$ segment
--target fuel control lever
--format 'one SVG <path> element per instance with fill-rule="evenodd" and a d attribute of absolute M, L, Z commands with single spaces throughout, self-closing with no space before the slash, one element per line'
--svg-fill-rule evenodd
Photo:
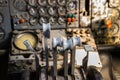
<path fill-rule="evenodd" d="M 71 48 L 72 46 L 71 50 L 72 54 L 71 55 L 71 64 L 70 62 L 71 70 L 71 75 L 73 79 L 75 79 L 74 76 L 75 63 L 75 52 L 76 54 L 75 49 L 76 46 L 81 46 L 82 45 L 81 38 L 79 37 L 75 37 L 77 38 L 72 37 L 71 40 L 72 38 L 72 44 Z"/>
<path fill-rule="evenodd" d="M 39 80 L 39 60 L 37 56 L 37 53 L 33 48 L 29 40 L 25 40 L 23 43 L 31 52 L 32 50 L 35 57 L 36 67 L 36 80 Z"/>
<path fill-rule="evenodd" d="M 68 51 L 66 50 L 72 49 L 72 39 L 71 38 L 63 42 L 63 46 L 64 54 L 64 63 L 63 61 L 64 65 L 64 76 L 65 80 L 68 80 Z"/>
<path fill-rule="evenodd" d="M 53 38 L 52 41 L 53 54 L 53 76 L 54 80 L 57 80 L 57 46 L 63 47 L 61 46 L 63 46 L 63 42 L 61 37 L 57 38 Z"/>
<path fill-rule="evenodd" d="M 50 55 L 49 51 L 50 53 L 48 46 L 48 44 L 47 41 L 48 43 L 47 39 L 50 38 L 50 32 L 51 28 L 50 23 L 47 24 L 43 23 L 42 27 L 43 25 L 43 27 L 44 41 L 44 46 L 46 58 L 46 74 L 45 72 L 46 76 L 46 80 L 48 80 L 48 75 L 49 61 L 49 53 Z"/>

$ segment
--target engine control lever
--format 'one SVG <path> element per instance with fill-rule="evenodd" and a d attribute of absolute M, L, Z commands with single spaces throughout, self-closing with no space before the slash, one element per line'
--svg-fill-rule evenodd
<path fill-rule="evenodd" d="M 87 67 L 88 57 L 90 51 L 94 51 L 93 47 L 89 45 L 84 45 L 84 49 L 86 50 L 87 54 L 83 60 L 83 68 L 86 74 L 87 71 Z"/>
<path fill-rule="evenodd" d="M 53 74 L 54 78 L 53 76 L 54 80 L 57 80 L 57 46 L 58 46 L 62 47 L 63 43 L 62 38 L 60 37 L 58 38 L 52 38 L 52 42 L 53 54 Z"/>
<path fill-rule="evenodd" d="M 71 63 L 70 61 L 71 70 L 71 74 L 74 80 L 74 75 L 75 63 L 75 46 L 81 46 L 82 45 L 81 38 L 79 37 L 75 37 L 77 38 L 72 37 L 71 40 L 72 38 L 72 43 L 71 50 L 72 54 L 71 55 L 71 61 L 70 59 Z"/>
<path fill-rule="evenodd" d="M 23 43 L 31 52 L 32 50 L 35 57 L 36 67 L 36 80 L 39 80 L 39 60 L 37 56 L 37 53 L 33 48 L 29 40 L 25 40 Z"/>
<path fill-rule="evenodd" d="M 35 51 L 34 52 L 36 51 L 33 49 L 29 40 L 26 40 L 23 42 L 26 47 L 31 51 Z"/>
<path fill-rule="evenodd" d="M 63 46 L 64 54 L 64 74 L 65 80 L 68 80 L 68 51 L 67 50 L 72 48 L 72 39 L 70 37 L 70 39 L 63 42 Z"/>
<path fill-rule="evenodd" d="M 46 57 L 46 80 L 48 80 L 48 74 L 49 62 L 49 50 L 48 46 L 47 39 L 50 38 L 50 32 L 51 28 L 50 23 L 46 24 L 44 22 L 42 26 L 43 26 L 44 41 L 44 45 Z"/>

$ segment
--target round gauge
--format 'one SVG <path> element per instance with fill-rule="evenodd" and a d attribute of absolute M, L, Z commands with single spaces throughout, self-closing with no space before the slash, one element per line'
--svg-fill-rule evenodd
<path fill-rule="evenodd" d="M 46 16 L 47 14 L 47 9 L 45 8 L 41 8 L 43 7 L 39 8 L 39 14 L 43 16 Z"/>
<path fill-rule="evenodd" d="M 58 23 L 61 24 L 67 23 L 66 22 L 66 21 L 64 17 L 59 17 L 58 19 Z"/>
<path fill-rule="evenodd" d="M 34 49 L 37 45 L 38 41 L 38 40 L 37 36 L 34 34 L 29 32 L 26 32 L 22 33 L 16 36 L 14 40 L 14 43 L 17 48 L 21 50 L 28 50 L 24 43 L 24 41 L 28 40 Z"/>
<path fill-rule="evenodd" d="M 5 35 L 5 34 L 4 30 L 0 28 L 0 40 L 3 40 Z"/>
<path fill-rule="evenodd" d="M 62 6 L 66 4 L 66 0 L 58 0 L 58 4 Z"/>
<path fill-rule="evenodd" d="M 38 21 L 36 18 L 30 18 L 30 19 L 29 23 L 34 26 L 37 25 Z"/>
<path fill-rule="evenodd" d="M 49 21 L 51 25 L 52 25 L 56 23 L 56 19 L 52 17 L 50 17 Z"/>
<path fill-rule="evenodd" d="M 112 35 L 114 35 L 118 33 L 119 31 L 119 25 L 116 23 L 112 23 L 112 27 L 107 31 Z"/>
<path fill-rule="evenodd" d="M 48 11 L 49 14 L 53 16 L 54 15 L 56 14 L 56 9 L 54 7 L 50 7 Z"/>
<path fill-rule="evenodd" d="M 25 11 L 26 9 L 27 4 L 26 4 L 25 0 L 14 0 L 14 4 L 13 4 L 16 9 L 21 11 Z"/>
<path fill-rule="evenodd" d="M 30 16 L 29 13 L 24 13 L 20 16 L 26 20 L 29 20 Z"/>
<path fill-rule="evenodd" d="M 46 17 L 42 17 L 39 19 L 39 23 L 42 25 L 44 23 L 48 23 L 47 18 Z"/>
<path fill-rule="evenodd" d="M 109 5 L 111 7 L 119 7 L 120 5 L 120 0 L 110 0 Z"/>
<path fill-rule="evenodd" d="M 48 0 L 49 5 L 54 6 L 56 6 L 56 2 L 57 4 L 56 0 Z"/>
<path fill-rule="evenodd" d="M 108 11 L 108 16 L 112 18 L 113 19 L 118 19 L 120 15 L 119 11 L 120 12 L 118 9 L 116 9 L 110 8 Z"/>
<path fill-rule="evenodd" d="M 3 17 L 1 13 L 0 16 L 0 25 L 3 21 Z"/>
<path fill-rule="evenodd" d="M 66 9 L 63 7 L 59 7 L 58 10 L 59 15 L 65 15 L 66 13 Z"/>
<path fill-rule="evenodd" d="M 29 0 L 28 4 L 29 2 L 29 5 L 34 6 L 37 4 L 37 0 Z"/>
<path fill-rule="evenodd" d="M 47 4 L 47 0 L 38 0 L 39 5 L 44 6 Z"/>
<path fill-rule="evenodd" d="M 29 10 L 29 14 L 32 16 L 36 16 L 37 15 L 37 11 L 36 8 L 31 7 Z"/>
<path fill-rule="evenodd" d="M 74 2 L 70 2 L 69 4 L 68 2 L 67 10 L 70 11 L 75 10 L 76 6 Z"/>

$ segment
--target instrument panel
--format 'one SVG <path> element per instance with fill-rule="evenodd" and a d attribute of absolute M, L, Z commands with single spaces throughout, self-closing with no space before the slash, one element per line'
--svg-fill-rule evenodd
<path fill-rule="evenodd" d="M 0 0 L 0 40 L 4 40 L 4 38 L 8 38 L 9 35 L 8 35 L 11 31 L 12 35 L 10 38 L 10 50 L 9 59 L 10 57 L 9 63 L 10 67 L 9 68 L 9 72 L 17 72 L 27 70 L 31 71 L 35 71 L 37 69 L 35 64 L 37 63 L 36 60 L 36 55 L 38 58 L 38 64 L 41 68 L 45 70 L 48 62 L 49 66 L 46 68 L 50 68 L 49 71 L 53 71 L 51 67 L 54 67 L 54 61 L 57 61 L 58 63 L 57 65 L 59 69 L 59 71 L 64 71 L 61 69 L 65 68 L 64 63 L 65 62 L 73 65 L 71 61 L 75 62 L 74 61 L 75 55 L 70 53 L 76 53 L 70 49 L 74 46 L 71 47 L 71 45 L 74 41 L 75 49 L 78 50 L 85 50 L 82 52 L 87 54 L 88 51 L 98 52 L 97 47 L 97 45 L 113 45 L 120 44 L 120 0 L 66 0 L 9 0 L 9 5 L 7 0 Z M 51 27 L 51 30 L 47 32 L 50 38 L 46 37 L 43 27 L 44 25 L 43 23 L 48 26 Z M 53 43 L 58 46 L 55 51 L 53 47 Z M 75 67 L 77 67 L 82 66 L 75 63 Z M 81 63 L 83 67 L 85 66 L 82 64 L 82 60 L 81 58 Z M 58 53 L 56 58 L 55 53 Z M 26 47 L 25 42 L 27 42 L 27 46 Z M 66 52 L 69 54 L 65 55 L 65 53 Z M 5 4 L 1 4 L 2 1 Z M 62 37 L 62 39 L 61 39 L 57 37 Z M 97 63 L 97 64 L 101 66 L 101 64 Z M 61 44 L 63 44 L 62 48 Z M 31 51 L 31 47 L 33 48 Z M 77 38 L 80 37 L 81 39 Z M 62 41 L 63 38 L 63 43 Z M 82 42 L 82 47 L 81 45 Z M 48 56 L 47 58 L 45 57 Z"/>
<path fill-rule="evenodd" d="M 1 0 L 0 3 L 0 46 L 1 44 L 0 48 L 6 48 L 4 47 L 8 46 L 9 42 L 10 42 L 11 32 L 12 31 L 11 26 L 11 20 L 9 10 L 8 0 Z"/>
<path fill-rule="evenodd" d="M 61 28 L 74 27 L 79 27 L 79 0 L 67 0 L 69 1 L 65 0 L 11 0 L 10 3 L 10 11 L 13 21 L 13 28 L 16 29 L 42 29 L 42 23 L 49 23 L 50 21 L 52 28 L 53 29 Z"/>

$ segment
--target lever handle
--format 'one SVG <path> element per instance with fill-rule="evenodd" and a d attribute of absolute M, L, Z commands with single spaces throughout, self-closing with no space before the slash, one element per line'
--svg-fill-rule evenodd
<path fill-rule="evenodd" d="M 45 37 L 50 38 L 50 32 L 51 28 L 50 23 L 46 24 L 44 23 L 42 24 L 43 28 L 43 32 Z"/>
<path fill-rule="evenodd" d="M 58 46 L 62 47 L 63 46 L 63 42 L 61 37 L 57 37 L 59 38 L 53 38 L 52 41 L 52 47 L 54 48 Z"/>
<path fill-rule="evenodd" d="M 72 37 L 73 45 L 73 47 L 77 46 L 81 46 L 82 44 L 81 38 L 79 37 L 75 37 L 77 38 Z"/>
<path fill-rule="evenodd" d="M 26 40 L 23 42 L 24 44 L 29 50 L 34 51 L 34 50 L 29 40 Z"/>
<path fill-rule="evenodd" d="M 73 45 L 72 44 L 72 39 L 71 38 L 63 42 L 63 48 L 64 50 L 71 49 L 72 49 Z"/>

